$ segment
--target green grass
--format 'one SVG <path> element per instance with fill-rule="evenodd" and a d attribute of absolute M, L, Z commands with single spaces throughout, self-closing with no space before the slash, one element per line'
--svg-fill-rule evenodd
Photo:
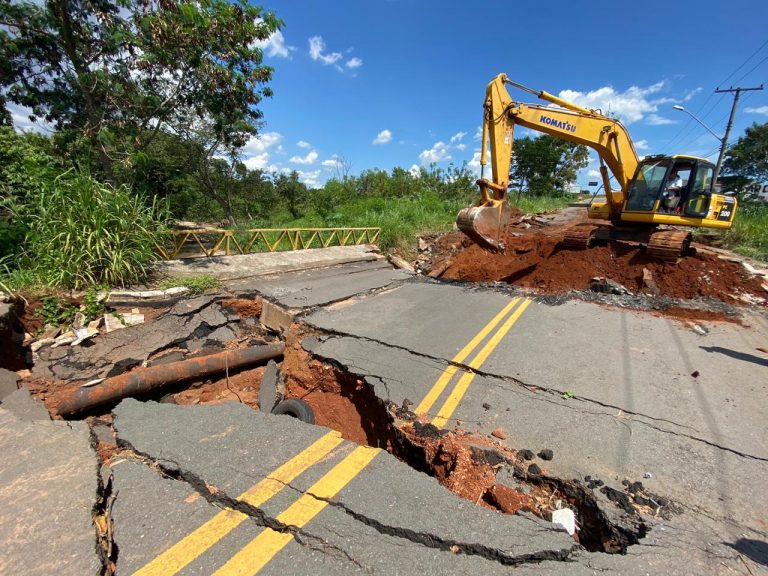
<path fill-rule="evenodd" d="M 567 206 L 569 202 L 573 201 L 574 197 L 556 196 L 549 197 L 545 196 L 532 196 L 522 195 L 518 196 L 515 192 L 510 192 L 510 205 L 519 209 L 525 213 L 544 213 L 556 211 Z"/>
<path fill-rule="evenodd" d="M 733 227 L 722 234 L 721 239 L 722 246 L 741 254 L 764 261 L 768 261 L 768 203 L 742 202 L 738 207 Z"/>
<path fill-rule="evenodd" d="M 316 212 L 311 210 L 298 219 L 294 219 L 286 212 L 273 214 L 271 220 L 252 222 L 243 227 L 282 227 L 291 228 L 314 227 L 381 227 L 379 246 L 382 250 L 396 250 L 407 255 L 415 252 L 417 237 L 424 234 L 446 232 L 453 229 L 458 212 L 467 206 L 466 202 L 444 198 L 432 193 L 425 193 L 418 197 L 390 198 L 377 197 L 357 199 L 337 206 L 335 210 L 324 218 Z M 541 213 L 554 211 L 566 206 L 570 199 L 563 197 L 530 197 L 510 195 L 510 204 L 526 213 Z"/>
<path fill-rule="evenodd" d="M 191 294 L 195 295 L 217 290 L 221 287 L 220 281 L 213 274 L 205 274 L 197 276 L 185 278 L 171 277 L 163 280 L 158 286 L 159 289 L 164 290 L 176 287 L 184 287 L 189 288 Z"/>

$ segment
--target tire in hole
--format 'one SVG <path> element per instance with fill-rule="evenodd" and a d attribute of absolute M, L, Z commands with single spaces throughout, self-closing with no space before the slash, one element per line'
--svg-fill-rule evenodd
<path fill-rule="evenodd" d="M 311 407 L 304 401 L 297 399 L 288 399 L 280 402 L 272 409 L 271 413 L 277 415 L 284 414 L 296 418 L 301 421 L 307 423 L 314 424 L 315 420 L 314 413 Z"/>

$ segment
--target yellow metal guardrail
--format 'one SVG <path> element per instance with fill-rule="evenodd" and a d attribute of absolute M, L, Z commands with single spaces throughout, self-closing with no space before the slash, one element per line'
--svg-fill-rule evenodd
<path fill-rule="evenodd" d="M 166 243 L 157 244 L 157 252 L 165 260 L 201 256 L 211 257 L 217 255 L 245 254 L 256 252 L 270 252 L 362 244 L 374 244 L 378 242 L 381 232 L 381 228 L 306 228 L 284 229 L 246 229 L 236 230 L 207 228 L 203 229 L 175 230 L 168 233 L 170 237 Z"/>

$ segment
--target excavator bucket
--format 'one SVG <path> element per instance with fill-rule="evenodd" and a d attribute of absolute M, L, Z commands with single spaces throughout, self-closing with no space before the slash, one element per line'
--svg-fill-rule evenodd
<path fill-rule="evenodd" d="M 462 209 L 458 214 L 456 223 L 459 229 L 480 246 L 491 251 L 503 253 L 506 248 L 501 238 L 510 218 L 510 208 L 507 200 L 489 200 L 483 204 Z"/>

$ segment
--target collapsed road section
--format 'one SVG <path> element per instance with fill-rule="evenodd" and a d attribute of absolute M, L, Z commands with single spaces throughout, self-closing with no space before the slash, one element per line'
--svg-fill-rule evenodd
<path fill-rule="evenodd" d="M 34 375 L 22 383 L 57 416 L 65 393 L 100 386 L 99 378 L 138 376 L 155 366 L 263 346 L 286 345 L 279 372 L 262 367 L 226 368 L 119 404 L 102 404 L 87 418 L 103 467 L 103 493 L 94 500 L 90 541 L 99 541 L 101 571 L 127 573 L 164 563 L 173 574 L 184 570 L 228 573 L 257 552 L 262 573 L 378 572 L 505 573 L 512 565 L 524 573 L 615 571 L 626 574 L 654 571 L 708 574 L 754 562 L 763 519 L 751 500 L 764 498 L 765 438 L 755 432 L 760 416 L 752 397 L 764 397 L 759 365 L 723 353 L 761 335 L 735 323 L 704 323 L 705 335 L 663 317 L 615 311 L 580 301 L 550 300 L 505 289 L 443 284 L 416 279 L 377 264 L 286 275 L 250 283 L 238 279 L 236 294 L 182 300 L 150 322 L 94 338 L 90 346 L 39 348 Z M 312 407 L 317 427 L 266 413 L 283 396 Z M 300 455 L 327 435 L 327 451 L 308 462 Z M 722 388 L 725 373 L 747 386 Z M 742 420 L 728 418 L 737 409 Z"/>

